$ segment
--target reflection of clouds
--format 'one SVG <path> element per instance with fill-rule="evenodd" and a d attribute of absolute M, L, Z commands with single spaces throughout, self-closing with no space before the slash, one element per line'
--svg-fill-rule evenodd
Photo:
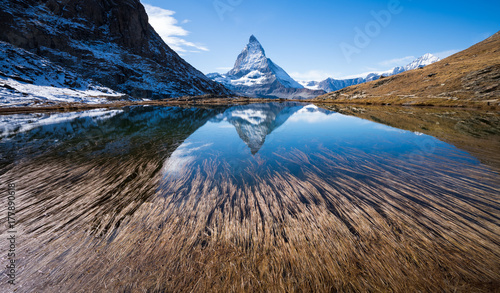
<path fill-rule="evenodd" d="M 342 115 L 338 113 L 330 112 L 328 114 L 320 111 L 318 107 L 314 105 L 307 105 L 292 115 L 288 120 L 294 122 L 314 123 L 323 122 L 334 121 L 338 121 Z"/>
<path fill-rule="evenodd" d="M 267 116 L 266 115 L 263 111 L 250 109 L 245 109 L 247 110 L 238 110 L 231 112 L 231 116 L 234 117 L 240 118 L 252 124 L 256 125 L 260 124 L 264 122 Z"/>
<path fill-rule="evenodd" d="M 226 122 L 227 123 L 221 123 L 218 127 L 218 128 L 225 129 L 233 129 L 234 127 L 233 125 Z"/>
<path fill-rule="evenodd" d="M 90 118 L 94 122 L 96 122 L 108 119 L 124 111 L 122 110 L 117 110 L 95 109 L 96 110 L 91 110 L 79 112 L 61 113 L 51 114 L 42 114 L 38 113 L 32 114 L 19 114 L 0 116 L 0 137 L 4 137 L 12 134 L 26 132 L 39 127 L 43 127 L 46 132 L 64 131 L 69 133 L 74 131 L 73 130 L 70 122 L 76 119 Z"/>
<path fill-rule="evenodd" d="M 167 160 L 163 169 L 164 175 L 177 175 L 187 168 L 196 158 L 192 153 L 200 150 L 210 146 L 214 143 L 207 143 L 205 144 L 188 142 L 183 144 L 176 150 L 172 154 Z"/>
<path fill-rule="evenodd" d="M 391 132 L 404 133 L 408 131 L 403 130 L 388 126 L 380 124 L 374 124 L 373 129 L 381 130 Z"/>

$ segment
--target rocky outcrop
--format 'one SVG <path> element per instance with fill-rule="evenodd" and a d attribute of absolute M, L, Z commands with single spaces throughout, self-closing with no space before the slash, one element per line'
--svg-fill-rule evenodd
<path fill-rule="evenodd" d="M 108 87 L 135 97 L 150 98 L 176 97 L 186 95 L 217 94 L 230 94 L 227 89 L 209 79 L 182 59 L 161 39 L 148 22 L 148 17 L 142 4 L 137 0 L 51 0 L 47 1 L 27 0 L 0 0 L 0 40 L 30 51 L 79 73 L 85 78 L 91 78 Z"/>
<path fill-rule="evenodd" d="M 494 64 L 496 65 L 489 66 L 483 69 L 471 72 L 465 76 L 462 80 L 462 85 L 465 90 L 472 90 L 477 97 L 486 98 L 493 98 L 497 97 L 500 92 L 500 64 Z"/>

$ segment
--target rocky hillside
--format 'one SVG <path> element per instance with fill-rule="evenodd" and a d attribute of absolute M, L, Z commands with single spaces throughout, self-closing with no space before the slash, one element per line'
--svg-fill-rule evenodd
<path fill-rule="evenodd" d="M 139 0 L 123 0 L 119 1 L 107 0 L 51 0 L 47 1 L 27 0 L 0 0 L 0 40 L 29 51 L 65 68 L 78 73 L 116 91 L 128 94 L 138 98 L 151 98 L 176 97 L 185 95 L 224 94 L 230 93 L 227 89 L 209 79 L 178 56 L 159 36 L 149 24 L 146 12 Z"/>
<path fill-rule="evenodd" d="M 383 78 L 367 83 L 349 87 L 318 97 L 316 101 L 386 104 L 421 105 L 462 106 L 500 106 L 500 31 L 495 35 L 467 49 L 440 61 L 416 70 L 407 71 L 393 76 Z"/>
<path fill-rule="evenodd" d="M 100 85 L 89 79 L 82 78 L 79 74 L 56 64 L 47 59 L 7 43 L 0 41 L 0 106 L 16 107 L 65 103 L 78 103 L 101 104 L 116 100 L 131 99 L 127 96 Z"/>

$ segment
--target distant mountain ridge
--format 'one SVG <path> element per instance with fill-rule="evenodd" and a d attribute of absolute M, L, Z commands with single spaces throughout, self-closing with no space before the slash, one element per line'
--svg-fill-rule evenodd
<path fill-rule="evenodd" d="M 238 56 L 233 68 L 225 74 L 211 73 L 207 75 L 211 79 L 240 94 L 247 96 L 261 98 L 283 98 L 288 99 L 292 98 L 305 99 L 312 98 L 325 93 L 323 90 L 311 90 L 305 88 L 291 77 L 279 66 L 270 59 L 266 57 L 265 50 L 255 36 L 251 35 L 249 42 Z"/>
<path fill-rule="evenodd" d="M 78 73 L 82 79 L 91 79 L 115 91 L 127 94 L 134 97 L 153 99 L 178 97 L 188 95 L 217 94 L 231 94 L 231 92 L 219 84 L 212 81 L 185 61 L 165 43 L 148 22 L 148 15 L 139 0 L 110 1 L 106 0 L 51 0 L 47 1 L 35 0 L 0 0 L 0 40 L 28 51 L 70 71 Z"/>
<path fill-rule="evenodd" d="M 367 77 L 361 77 L 345 79 L 338 79 L 328 78 L 324 80 L 319 82 L 315 81 L 306 81 L 300 82 L 304 87 L 315 90 L 323 90 L 327 92 L 332 92 L 346 87 L 363 83 L 379 79 L 382 76 L 386 76 L 384 77 L 395 75 L 407 71 L 423 67 L 431 64 L 436 62 L 440 60 L 439 58 L 429 53 L 427 53 L 408 64 L 404 66 L 399 66 L 392 69 L 384 72 L 374 73 L 370 73 L 365 76 Z"/>

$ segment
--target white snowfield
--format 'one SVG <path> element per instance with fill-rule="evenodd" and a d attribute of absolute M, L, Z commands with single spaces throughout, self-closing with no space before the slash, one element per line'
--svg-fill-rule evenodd
<path fill-rule="evenodd" d="M 33 106 L 41 104 L 62 103 L 72 102 L 98 104 L 105 103 L 125 97 L 125 95 L 103 86 L 91 80 L 83 78 L 76 73 L 53 63 L 46 59 L 20 48 L 15 47 L 8 43 L 0 42 L 0 106 Z"/>

